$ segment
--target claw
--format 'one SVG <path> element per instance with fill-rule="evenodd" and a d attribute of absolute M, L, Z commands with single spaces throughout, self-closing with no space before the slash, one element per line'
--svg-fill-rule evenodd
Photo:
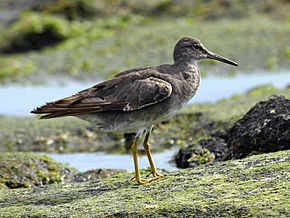
<path fill-rule="evenodd" d="M 144 184 L 149 183 L 162 177 L 164 177 L 164 175 L 157 172 L 152 172 L 152 171 L 144 178 L 148 178 L 151 175 L 153 175 L 153 178 L 149 179 L 144 179 L 140 178 L 139 181 L 137 178 L 137 182 L 140 184 Z M 136 178 L 136 176 L 133 176 L 130 180 L 131 182 L 135 180 Z"/>
<path fill-rule="evenodd" d="M 140 178 L 142 179 L 136 181 L 140 184 L 144 184 L 152 182 L 152 181 L 156 179 L 144 179 Z"/>
<path fill-rule="evenodd" d="M 155 172 L 151 171 L 146 177 L 147 179 L 150 175 L 154 175 L 152 176 L 157 179 L 163 177 L 164 177 L 164 175 L 157 172 L 158 171 Z"/>
<path fill-rule="evenodd" d="M 144 184 L 149 183 L 157 179 L 157 178 L 148 179 L 144 179 L 140 178 L 141 179 L 137 179 L 137 182 L 140 184 Z M 135 175 L 134 177 L 129 180 L 132 181 L 136 179 Z"/>

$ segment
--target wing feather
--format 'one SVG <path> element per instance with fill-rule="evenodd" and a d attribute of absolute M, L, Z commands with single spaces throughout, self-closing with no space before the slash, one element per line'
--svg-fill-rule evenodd
<path fill-rule="evenodd" d="M 146 70 L 136 73 L 127 74 L 112 78 L 112 79 L 96 85 L 88 89 L 79 92 L 74 95 L 53 102 L 49 102 L 44 105 L 33 110 L 31 113 L 40 114 L 45 114 L 40 119 L 45 119 L 64 116 L 87 114 L 110 111 L 132 111 L 144 108 L 162 101 L 170 96 L 172 92 L 172 87 L 168 81 L 158 78 L 158 72 L 146 68 Z"/>

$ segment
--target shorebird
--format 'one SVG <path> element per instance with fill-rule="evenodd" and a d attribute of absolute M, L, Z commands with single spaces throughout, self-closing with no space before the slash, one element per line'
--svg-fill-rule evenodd
<path fill-rule="evenodd" d="M 57 117 L 74 116 L 90 122 L 94 124 L 100 129 L 104 131 L 124 133 L 137 133 L 131 148 L 135 167 L 135 174 L 134 179 L 140 184 L 145 184 L 164 176 L 158 172 L 154 164 L 151 154 L 149 140 L 153 125 L 161 122 L 171 117 L 189 101 L 195 95 L 200 83 L 200 72 L 197 64 L 199 60 L 208 59 L 214 59 L 231 65 L 238 66 L 237 63 L 214 53 L 208 50 L 197 38 L 189 37 L 184 37 L 179 40 L 175 46 L 173 54 L 174 63 L 156 66 L 131 69 L 120 73 L 108 80 L 92 87 L 79 92 L 69 97 L 48 103 L 31 111 L 31 113 L 40 114 L 44 114 L 39 119 L 48 119 Z M 154 178 L 145 179 L 141 178 L 138 163 L 138 144 L 140 139 L 145 132 L 145 137 L 143 145 L 148 158 L 151 169 L 151 174 Z"/>

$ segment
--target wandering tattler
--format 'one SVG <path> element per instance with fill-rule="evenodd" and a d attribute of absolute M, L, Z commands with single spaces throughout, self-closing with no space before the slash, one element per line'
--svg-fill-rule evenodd
<path fill-rule="evenodd" d="M 165 64 L 157 66 L 131 69 L 118 74 L 111 79 L 79 92 L 69 97 L 48 103 L 31 111 L 31 113 L 40 114 L 44 114 L 39 119 L 46 119 L 67 116 L 75 116 L 81 119 L 94 123 L 100 130 L 113 132 L 126 133 L 136 132 L 136 135 L 132 147 L 133 156 L 135 168 L 135 178 L 139 184 L 144 184 L 164 176 L 156 171 L 151 154 L 149 140 L 153 125 L 161 122 L 172 116 L 188 102 L 195 95 L 200 83 L 200 74 L 197 62 L 204 59 L 214 59 L 231 65 L 238 66 L 238 64 L 226 58 L 220 56 L 206 49 L 204 45 L 196 38 L 188 37 L 184 37 L 176 43 L 173 55 L 174 60 L 174 64 Z M 145 138 L 143 143 L 150 165 L 153 178 L 147 179 L 141 178 L 138 165 L 138 142 L 145 131 Z"/>

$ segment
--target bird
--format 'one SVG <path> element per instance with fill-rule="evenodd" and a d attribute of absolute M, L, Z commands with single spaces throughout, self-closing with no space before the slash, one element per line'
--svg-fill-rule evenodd
<path fill-rule="evenodd" d="M 92 123 L 101 130 L 106 132 L 129 133 L 135 133 L 135 137 L 131 147 L 134 163 L 135 175 L 131 180 L 135 180 L 140 184 L 146 184 L 165 176 L 158 172 L 154 164 L 150 148 L 149 140 L 154 125 L 166 120 L 175 115 L 195 94 L 200 84 L 201 78 L 199 69 L 197 63 L 204 59 L 212 59 L 226 63 L 235 66 L 239 66 L 236 62 L 216 54 L 208 50 L 198 38 L 186 36 L 180 39 L 176 44 L 173 53 L 173 63 L 149 67 L 144 67 L 131 69 L 121 72 L 110 79 L 95 85 L 90 88 L 81 91 L 71 96 L 45 104 L 32 110 L 31 113 L 37 114 L 41 114 L 40 119 L 47 119 L 68 116 L 74 116 Z M 138 144 L 143 135 L 145 135 L 143 143 L 144 149 L 148 158 L 151 170 L 146 178 L 142 178 L 139 170 L 138 159 Z M 152 178 L 147 178 L 151 175 Z"/>

